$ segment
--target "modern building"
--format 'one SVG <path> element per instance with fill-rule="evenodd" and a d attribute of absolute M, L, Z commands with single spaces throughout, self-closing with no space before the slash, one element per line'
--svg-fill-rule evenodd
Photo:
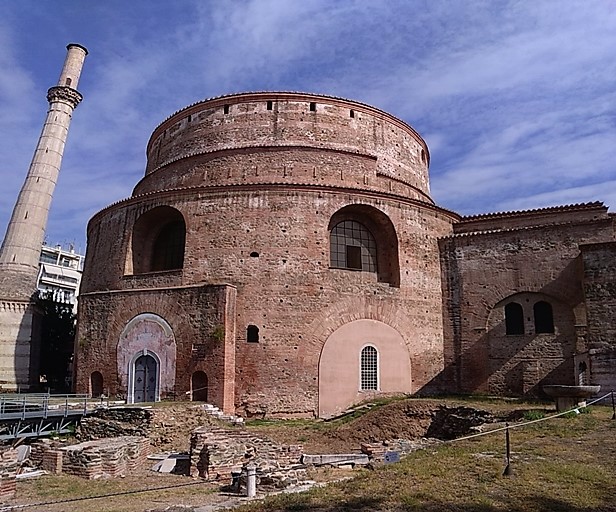
<path fill-rule="evenodd" d="M 80 296 L 77 344 L 77 391 L 124 397 L 129 402 L 153 401 L 172 396 L 206 399 L 227 411 L 250 416 L 331 416 L 364 399 L 396 393 L 419 394 L 465 392 L 510 395 L 541 395 L 544 384 L 591 382 L 613 388 L 616 383 L 616 240 L 615 217 L 600 203 L 464 217 L 436 205 L 429 193 L 429 147 L 413 128 L 391 114 L 359 102 L 316 94 L 264 92 L 229 95 L 199 102 L 178 111 L 155 129 L 148 143 L 145 175 L 136 185 L 131 196 L 100 211 L 89 221 L 86 260 Z"/>
<path fill-rule="evenodd" d="M 75 314 L 77 311 L 77 298 L 83 270 L 83 264 L 84 256 L 75 252 L 74 247 L 70 246 L 66 250 L 60 245 L 51 246 L 43 245 L 41 249 L 40 260 L 40 265 L 37 283 L 37 288 L 42 295 L 51 295 L 55 301 L 72 304 Z"/>

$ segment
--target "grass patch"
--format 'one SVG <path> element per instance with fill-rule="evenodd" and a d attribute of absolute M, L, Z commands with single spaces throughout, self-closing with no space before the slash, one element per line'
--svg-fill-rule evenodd
<path fill-rule="evenodd" d="M 560 417 L 516 428 L 515 423 L 510 426 L 513 477 L 504 476 L 505 435 L 503 431 L 471 439 L 445 443 L 413 453 L 399 463 L 379 467 L 372 471 L 364 471 L 353 479 L 303 494 L 269 498 L 261 502 L 242 507 L 237 512 L 304 511 L 334 512 L 357 510 L 410 511 L 435 512 L 440 510 L 466 512 L 546 512 L 559 511 L 592 512 L 616 510 L 616 473 L 613 462 L 613 438 L 616 421 L 611 421 L 611 411 L 602 406 L 595 410 L 569 418 Z"/>

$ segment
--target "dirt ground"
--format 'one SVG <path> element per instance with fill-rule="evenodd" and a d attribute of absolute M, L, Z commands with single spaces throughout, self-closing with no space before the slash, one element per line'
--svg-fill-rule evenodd
<path fill-rule="evenodd" d="M 474 411 L 485 412 L 490 416 L 477 418 L 476 424 L 520 419 L 525 412 L 534 408 L 527 404 L 506 403 L 501 400 L 482 403 L 473 402 L 471 409 L 468 401 L 451 399 L 402 399 L 378 406 L 367 411 L 330 421 L 304 420 L 249 421 L 245 428 L 257 435 L 268 437 L 281 444 L 302 444 L 305 453 L 317 454 L 330 453 L 350 453 L 359 451 L 361 442 L 378 442 L 394 439 L 419 439 L 427 435 L 436 411 L 445 407 L 449 411 L 458 408 L 468 408 L 465 414 Z M 166 405 L 152 409 L 153 415 L 149 436 L 155 451 L 188 451 L 190 446 L 190 434 L 196 427 L 218 423 L 199 406 L 179 403 Z M 554 409 L 549 404 L 540 404 L 535 409 L 548 413 Z"/>

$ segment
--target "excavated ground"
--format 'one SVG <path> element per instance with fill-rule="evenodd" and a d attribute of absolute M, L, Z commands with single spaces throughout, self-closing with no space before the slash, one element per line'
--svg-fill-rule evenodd
<path fill-rule="evenodd" d="M 302 444 L 305 453 L 345 453 L 358 451 L 362 442 L 377 442 L 396 439 L 414 440 L 427 437 L 445 440 L 475 432 L 484 424 L 499 421 L 513 421 L 522 415 L 524 411 L 513 408 L 510 403 L 506 405 L 507 413 L 502 412 L 505 404 L 487 403 L 485 408 L 468 407 L 463 401 L 443 400 L 403 399 L 375 407 L 365 412 L 330 421 L 296 420 L 258 421 L 248 422 L 245 428 L 257 435 L 268 437 L 281 444 Z M 96 417 L 88 418 L 77 431 L 77 438 L 86 440 L 119 435 L 147 435 L 151 440 L 154 451 L 189 451 L 191 433 L 195 428 L 209 424 L 216 425 L 218 421 L 207 415 L 201 406 L 191 403 L 172 403 L 146 409 L 119 410 L 103 411 Z"/>

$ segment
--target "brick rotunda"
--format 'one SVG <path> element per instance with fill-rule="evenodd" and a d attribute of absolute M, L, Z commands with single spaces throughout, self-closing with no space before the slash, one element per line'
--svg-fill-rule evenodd
<path fill-rule="evenodd" d="M 605 308 L 605 299 L 615 304 L 614 291 L 601 299 L 601 280 L 614 278 L 614 217 L 599 203 L 464 218 L 437 206 L 430 197 L 427 144 L 409 124 L 369 105 L 334 97 L 300 93 L 266 92 L 231 95 L 199 102 L 177 112 L 156 128 L 147 146 L 147 170 L 130 197 L 98 212 L 88 224 L 88 247 L 80 297 L 76 360 L 76 391 L 124 397 L 130 403 L 168 398 L 206 400 L 228 411 L 250 416 L 329 416 L 367 398 L 395 393 L 482 392 L 509 394 L 540 394 L 542 384 L 613 379 L 612 338 L 592 322 L 603 322 L 616 308 Z"/>

